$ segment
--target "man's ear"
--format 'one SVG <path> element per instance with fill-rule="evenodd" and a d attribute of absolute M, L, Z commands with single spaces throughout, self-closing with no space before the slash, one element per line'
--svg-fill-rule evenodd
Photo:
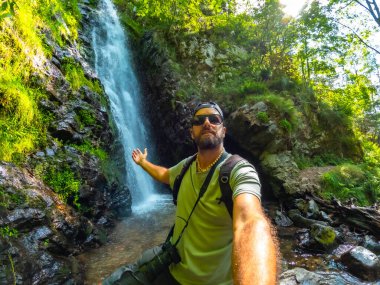
<path fill-rule="evenodd" d="M 227 128 L 225 127 L 223 127 L 223 139 L 225 137 L 227 130 Z"/>
<path fill-rule="evenodd" d="M 191 137 L 194 141 L 193 131 L 192 128 L 189 129 Z"/>

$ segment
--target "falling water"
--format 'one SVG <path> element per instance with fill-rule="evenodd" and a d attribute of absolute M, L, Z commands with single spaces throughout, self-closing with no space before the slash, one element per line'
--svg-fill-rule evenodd
<path fill-rule="evenodd" d="M 131 190 L 134 210 L 144 208 L 157 195 L 153 195 L 154 191 L 154 182 L 141 168 L 135 165 L 131 158 L 131 150 L 138 147 L 143 151 L 146 146 L 148 149 L 149 157 L 152 157 L 153 147 L 149 145 L 149 133 L 146 127 L 147 125 L 141 112 L 141 100 L 139 84 L 137 80 L 132 66 L 130 53 L 128 49 L 128 44 L 126 36 L 118 18 L 116 10 L 111 0 L 101 0 L 99 4 L 99 23 L 94 27 L 92 37 L 95 56 L 95 69 L 101 81 L 110 100 L 111 106 L 111 111 L 119 132 L 124 149 L 124 154 L 126 162 L 126 183 Z"/>

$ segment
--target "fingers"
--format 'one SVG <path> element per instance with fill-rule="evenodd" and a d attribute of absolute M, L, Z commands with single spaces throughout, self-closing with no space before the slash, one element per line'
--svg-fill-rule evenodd
<path fill-rule="evenodd" d="M 147 148 L 144 149 L 144 153 L 143 154 L 139 148 L 135 148 L 137 149 L 133 149 L 132 154 L 132 158 L 138 165 L 140 161 L 144 160 L 147 156 Z"/>

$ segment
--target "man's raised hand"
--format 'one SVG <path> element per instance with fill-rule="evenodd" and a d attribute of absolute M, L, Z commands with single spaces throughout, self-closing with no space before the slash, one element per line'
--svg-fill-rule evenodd
<path fill-rule="evenodd" d="M 137 148 L 132 151 L 132 158 L 137 165 L 141 165 L 141 163 L 145 160 L 146 160 L 148 154 L 147 152 L 147 148 L 144 149 L 144 153 L 143 154 L 139 148 Z"/>

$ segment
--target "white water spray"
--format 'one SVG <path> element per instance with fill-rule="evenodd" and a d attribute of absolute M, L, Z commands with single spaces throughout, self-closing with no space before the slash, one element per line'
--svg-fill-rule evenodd
<path fill-rule="evenodd" d="M 139 85 L 133 69 L 129 52 L 127 39 L 123 29 L 118 18 L 116 10 L 111 0 L 101 0 L 98 7 L 99 19 L 98 25 L 94 27 L 92 37 L 95 56 L 95 69 L 101 81 L 110 100 L 111 106 L 111 111 L 119 132 L 124 149 L 124 154 L 126 162 L 127 184 L 132 193 L 133 205 L 133 210 L 147 207 L 155 200 L 154 189 L 154 181 L 141 168 L 134 164 L 131 158 L 131 153 L 132 149 L 138 147 L 143 151 L 143 148 L 147 147 L 149 152 L 149 157 L 152 158 L 153 148 L 149 143 L 149 134 L 146 129 L 146 123 L 143 115 L 141 112 L 141 98 Z"/>

